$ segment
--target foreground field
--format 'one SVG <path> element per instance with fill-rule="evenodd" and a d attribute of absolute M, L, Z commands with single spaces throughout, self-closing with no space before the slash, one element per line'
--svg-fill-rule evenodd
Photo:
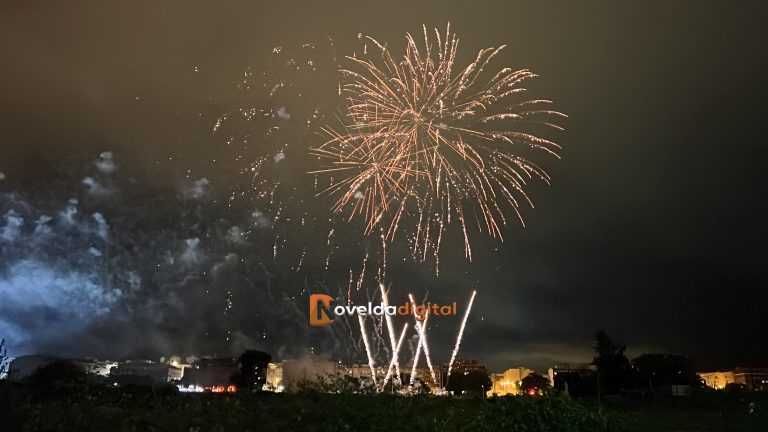
<path fill-rule="evenodd" d="M 685 398 L 664 397 L 648 398 L 640 398 L 626 397 L 609 399 L 605 402 L 604 409 L 608 414 L 612 423 L 619 431 L 632 432 L 648 432 L 652 431 L 669 432 L 768 432 L 768 401 L 764 395 L 754 394 L 725 394 L 721 392 L 708 392 Z"/>
<path fill-rule="evenodd" d="M 708 400 L 703 403 L 689 400 L 681 403 L 653 400 L 609 400 L 601 411 L 592 404 L 573 401 L 560 397 L 526 398 L 500 398 L 489 400 L 441 398 L 425 396 L 409 397 L 314 394 L 265 394 L 243 395 L 187 394 L 139 388 L 121 390 L 99 387 L 58 387 L 44 390 L 5 385 L 0 387 L 0 431 L 181 431 L 185 432 L 230 431 L 483 431 L 570 432 L 593 431 L 768 431 L 767 406 L 758 402 L 751 415 L 742 400 Z"/>

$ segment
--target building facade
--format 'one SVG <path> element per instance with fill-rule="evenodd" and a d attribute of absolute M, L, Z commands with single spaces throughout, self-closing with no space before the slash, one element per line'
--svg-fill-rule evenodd
<path fill-rule="evenodd" d="M 730 371 L 699 372 L 698 374 L 707 386 L 714 389 L 723 389 L 730 384 L 742 385 L 749 390 L 762 391 L 768 391 L 768 368 L 750 368 L 740 367 Z"/>
<path fill-rule="evenodd" d="M 509 369 L 502 373 L 494 374 L 491 375 L 492 387 L 487 393 L 488 397 L 493 396 L 518 395 L 521 394 L 521 386 L 523 378 L 535 372 L 531 369 L 523 367 Z"/>

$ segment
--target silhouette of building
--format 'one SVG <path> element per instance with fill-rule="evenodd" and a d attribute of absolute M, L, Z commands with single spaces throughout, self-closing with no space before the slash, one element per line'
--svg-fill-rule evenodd
<path fill-rule="evenodd" d="M 280 383 L 287 392 L 294 392 L 300 390 L 302 386 L 330 382 L 345 376 L 345 369 L 343 365 L 329 360 L 311 359 L 291 359 L 281 361 L 282 379 Z"/>
<path fill-rule="evenodd" d="M 264 352 L 255 350 L 246 350 L 238 359 L 238 372 L 236 376 L 235 383 L 239 390 L 253 392 L 262 390 L 267 381 L 267 376 L 269 364 L 271 359 L 270 355 Z"/>
<path fill-rule="evenodd" d="M 73 362 L 82 368 L 87 374 L 100 376 L 105 377 L 109 376 L 112 368 L 118 366 L 118 362 L 112 361 L 100 361 L 94 358 L 86 358 L 82 359 L 73 360 Z"/>
<path fill-rule="evenodd" d="M 569 395 L 578 397 L 583 396 L 591 396 L 597 394 L 597 370 L 594 365 L 586 363 L 559 363 L 548 369 L 548 377 L 553 388 Z"/>
<path fill-rule="evenodd" d="M 172 381 L 181 379 L 182 373 L 182 369 L 173 365 L 162 363 L 158 363 L 148 360 L 129 360 L 124 362 L 119 362 L 116 367 L 111 368 L 109 376 L 110 381 L 115 385 L 160 385 L 168 383 Z"/>
<path fill-rule="evenodd" d="M 234 358 L 227 357 L 225 358 L 202 358 L 195 360 L 193 364 L 189 367 L 185 368 L 181 383 L 182 388 L 198 391 L 212 391 L 217 392 L 230 391 L 234 391 L 234 380 L 239 370 L 238 363 Z"/>

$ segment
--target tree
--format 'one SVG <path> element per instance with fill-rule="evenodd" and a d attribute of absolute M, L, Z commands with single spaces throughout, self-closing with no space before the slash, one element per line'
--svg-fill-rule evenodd
<path fill-rule="evenodd" d="M 535 373 L 531 373 L 522 379 L 520 387 L 523 394 L 535 395 L 549 388 L 550 384 L 549 380 L 543 376 Z"/>
<path fill-rule="evenodd" d="M 56 360 L 46 365 L 41 367 L 26 378 L 27 382 L 39 387 L 45 387 L 60 383 L 68 383 L 81 382 L 86 379 L 86 373 L 83 368 L 69 360 Z"/>
<path fill-rule="evenodd" d="M 617 345 L 612 341 L 605 331 L 599 330 L 596 335 L 595 355 L 593 363 L 597 368 L 600 388 L 603 393 L 610 394 L 616 394 L 622 389 L 629 387 L 631 378 L 631 374 L 630 363 L 625 354 L 626 347 L 623 345 Z"/>

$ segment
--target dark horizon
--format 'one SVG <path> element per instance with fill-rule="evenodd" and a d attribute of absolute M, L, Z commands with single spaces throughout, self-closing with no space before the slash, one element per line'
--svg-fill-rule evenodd
<path fill-rule="evenodd" d="M 494 65 L 530 69 L 540 76 L 526 85 L 532 96 L 550 99 L 569 117 L 555 140 L 563 146 L 562 159 L 540 158 L 552 177 L 552 186 L 534 182 L 529 190 L 536 209 L 523 208 L 526 228 L 512 222 L 504 231 L 504 243 L 476 234 L 473 262 L 464 260 L 460 238 L 447 238 L 439 276 L 412 261 L 392 260 L 389 280 L 399 301 L 409 289 L 437 300 L 465 302 L 474 288 L 478 293 L 458 357 L 480 359 L 494 372 L 521 365 L 540 369 L 555 361 L 591 361 L 594 334 L 599 328 L 627 347 L 629 356 L 659 352 L 690 356 L 697 370 L 768 366 L 768 347 L 761 343 L 764 331 L 766 213 L 763 123 L 767 113 L 766 5 L 760 2 L 620 5 L 613 2 L 497 2 L 480 5 L 457 1 L 362 4 L 355 2 L 261 4 L 194 1 L 139 5 L 10 3 L 0 7 L 0 140 L 0 338 L 7 338 L 10 356 L 32 353 L 129 357 L 236 352 L 247 348 L 264 349 L 279 358 L 305 354 L 344 355 L 339 336 L 306 325 L 306 293 L 312 290 L 345 290 L 348 269 L 357 268 L 370 239 L 356 240 L 351 233 L 338 233 L 329 271 L 319 250 L 296 267 L 304 243 L 324 246 L 328 231 L 296 230 L 301 242 L 282 241 L 279 254 L 270 261 L 273 215 L 248 193 L 247 161 L 254 156 L 226 140 L 251 134 L 254 145 L 274 148 L 274 176 L 300 189 L 306 173 L 284 170 L 280 157 L 294 157 L 297 147 L 314 136 L 309 120 L 319 105 L 329 119 L 336 113 L 329 97 L 335 90 L 333 61 L 359 49 L 358 32 L 371 35 L 401 53 L 406 32 L 419 36 L 422 24 L 443 29 L 448 21 L 459 37 L 462 63 L 482 47 L 508 45 Z M 282 130 L 214 131 L 222 115 L 247 105 L 270 112 Z M 447 362 L 459 320 L 449 320 L 433 329 L 436 363 Z M 237 89 L 249 70 L 255 83 L 284 85 L 274 98 Z M 312 209 L 313 218 L 323 219 L 325 209 Z M 302 190 L 290 198 L 310 199 Z"/>

